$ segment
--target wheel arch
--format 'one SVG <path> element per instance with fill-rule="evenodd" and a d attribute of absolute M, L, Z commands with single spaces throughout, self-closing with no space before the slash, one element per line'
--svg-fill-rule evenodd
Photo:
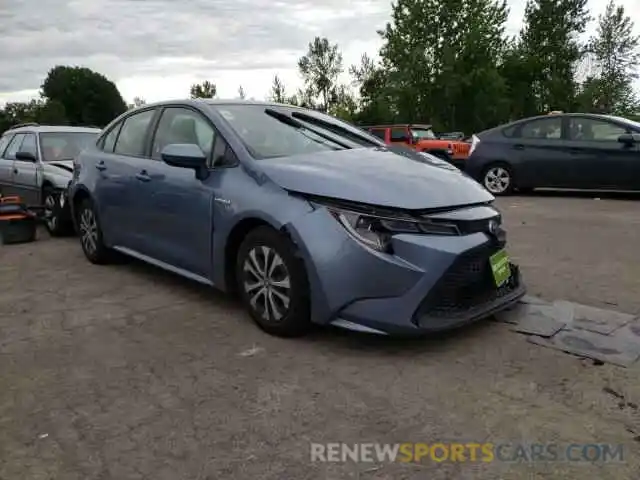
<path fill-rule="evenodd" d="M 227 236 L 224 249 L 224 284 L 223 289 L 232 294 L 237 294 L 237 283 L 235 263 L 241 244 L 249 233 L 259 227 L 268 227 L 287 236 L 291 242 L 296 243 L 285 225 L 278 227 L 263 218 L 256 216 L 250 216 L 244 218 L 234 225 Z"/>

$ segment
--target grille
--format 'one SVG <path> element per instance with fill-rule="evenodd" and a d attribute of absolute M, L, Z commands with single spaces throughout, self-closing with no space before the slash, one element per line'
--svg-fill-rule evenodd
<path fill-rule="evenodd" d="M 452 318 L 460 316 L 474 309 L 492 302 L 516 289 L 519 275 L 512 275 L 509 281 L 500 287 L 496 287 L 489 262 L 489 257 L 501 249 L 500 245 L 490 243 L 470 251 L 460 256 L 437 283 L 420 305 L 416 313 L 416 321 L 425 316 L 436 318 Z M 512 273 L 517 273 L 517 267 L 510 265 Z"/>

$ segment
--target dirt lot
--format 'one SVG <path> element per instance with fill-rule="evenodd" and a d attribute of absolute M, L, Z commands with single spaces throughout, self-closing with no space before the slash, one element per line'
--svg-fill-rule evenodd
<path fill-rule="evenodd" d="M 38 243 L 0 248 L 0 480 L 257 479 L 494 479 L 498 478 L 633 479 L 640 470 L 640 370 L 601 365 L 531 344 L 502 324 L 488 321 L 452 335 L 408 342 L 324 330 L 306 339 L 288 341 L 267 336 L 254 327 L 234 302 L 214 292 L 137 263 L 105 267 L 94 266 L 85 261 L 75 239 L 48 239 L 44 233 Z M 640 314 L 639 199 L 623 200 L 538 195 L 500 200 L 510 232 L 511 251 L 523 267 L 531 293 L 550 299 L 565 299 Z M 355 463 L 310 463 L 310 442 L 442 442 L 625 443 L 625 462 L 600 465 L 565 463 L 423 463 L 418 465 Z M 625 403 L 606 391 L 607 387 L 625 396 Z"/>

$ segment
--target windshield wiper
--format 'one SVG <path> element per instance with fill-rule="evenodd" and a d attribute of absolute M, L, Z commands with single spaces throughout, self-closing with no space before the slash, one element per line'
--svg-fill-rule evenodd
<path fill-rule="evenodd" d="M 283 123 L 293 127 L 301 131 L 305 136 L 313 141 L 329 146 L 334 149 L 338 149 L 336 146 L 346 149 L 351 149 L 352 147 L 336 140 L 331 136 L 318 131 L 303 124 L 302 122 L 298 121 L 290 116 L 272 109 L 265 109 L 265 113 L 271 117 Z M 324 141 L 313 137 L 305 133 L 305 131 L 309 131 L 325 140 Z M 331 142 L 332 145 L 326 142 Z"/>
<path fill-rule="evenodd" d="M 292 117 L 299 119 L 312 124 L 326 129 L 334 133 L 345 136 L 351 139 L 355 142 L 361 144 L 363 143 L 370 146 L 380 147 L 382 145 L 364 136 L 358 134 L 339 125 L 328 122 L 307 114 L 298 112 L 292 112 Z"/>

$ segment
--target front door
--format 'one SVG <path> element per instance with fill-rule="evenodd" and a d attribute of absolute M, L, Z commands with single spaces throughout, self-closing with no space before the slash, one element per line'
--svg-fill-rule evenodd
<path fill-rule="evenodd" d="M 626 127 L 610 121 L 588 117 L 570 117 L 569 122 L 569 136 L 572 149 L 576 152 L 575 170 L 580 171 L 586 183 L 585 188 L 600 189 L 631 189 L 636 188 L 640 182 L 640 152 L 637 144 L 626 145 L 618 141 L 619 136 L 626 133 L 633 133 Z"/>
<path fill-rule="evenodd" d="M 161 160 L 162 149 L 169 144 L 197 144 L 210 161 L 214 152 L 224 140 L 217 133 L 211 122 L 198 112 L 186 107 L 170 107 L 163 110 L 152 143 L 151 160 L 140 166 L 138 187 L 145 201 L 139 204 L 145 208 L 135 212 L 145 226 L 144 242 L 146 251 L 152 252 L 151 256 L 168 264 L 204 278 L 211 278 L 211 244 L 213 228 L 213 207 L 214 189 L 212 185 L 215 172 L 211 170 L 211 177 L 202 181 L 197 179 L 193 170 L 170 166 Z"/>
<path fill-rule="evenodd" d="M 25 133 L 18 152 L 31 153 L 36 160 L 35 162 L 26 160 L 14 159 L 12 183 L 14 191 L 29 205 L 40 206 L 42 201 L 41 196 L 42 187 L 41 182 L 41 167 L 39 160 L 36 133 Z"/>
<path fill-rule="evenodd" d="M 10 134 L 6 134 L 0 138 L 0 194 L 6 195 L 9 193 L 11 180 L 13 175 L 13 161 L 3 157 L 6 149 L 14 136 Z"/>
<path fill-rule="evenodd" d="M 15 188 L 14 179 L 14 165 L 15 155 L 18 151 L 26 134 L 19 133 L 14 135 L 7 147 L 2 158 L 2 165 L 0 165 L 2 178 L 5 183 L 2 189 L 3 196 L 17 195 L 19 191 Z"/>

